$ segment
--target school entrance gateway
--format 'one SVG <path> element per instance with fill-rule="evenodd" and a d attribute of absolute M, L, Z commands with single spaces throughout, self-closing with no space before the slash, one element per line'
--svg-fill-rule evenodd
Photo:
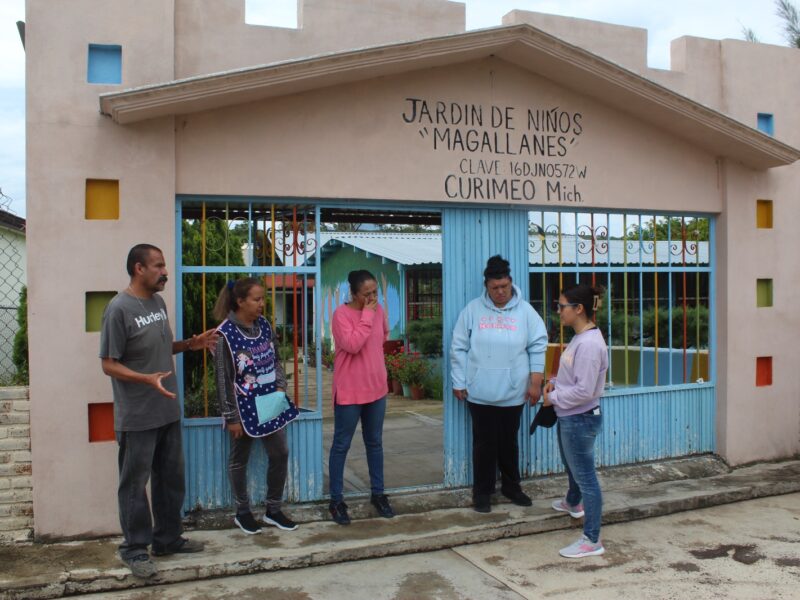
<path fill-rule="evenodd" d="M 293 398 L 303 415 L 290 425 L 289 501 L 310 502 L 325 498 L 330 429 L 331 313 L 346 300 L 346 271 L 356 267 L 375 272 L 392 331 L 385 349 L 424 360 L 421 399 L 406 398 L 401 386 L 390 396 L 386 432 L 386 482 L 392 492 L 459 488 L 471 484 L 470 420 L 464 406 L 451 396 L 447 350 L 458 311 L 483 290 L 482 272 L 488 257 L 500 253 L 511 262 L 514 280 L 548 328 L 547 373 L 554 373 L 567 337 L 552 306 L 561 288 L 574 281 L 594 282 L 607 288 L 598 322 L 610 349 L 598 463 L 612 465 L 715 452 L 733 465 L 791 456 L 800 451 L 796 331 L 800 325 L 791 292 L 797 277 L 795 261 L 776 259 L 800 255 L 800 241 L 787 229 L 800 219 L 796 198 L 800 136 L 789 91 L 800 87 L 797 51 L 762 44 L 682 38 L 672 43 L 672 70 L 649 69 L 643 30 L 513 10 L 497 28 L 465 32 L 464 5 L 443 0 L 375 1 L 319 0 L 304 3 L 300 29 L 246 25 L 243 0 L 94 2 L 90 21 L 71 4 L 29 0 L 27 47 L 29 322 L 33 499 L 37 536 L 57 537 L 116 532 L 117 471 L 110 387 L 97 362 L 98 323 L 107 299 L 127 285 L 123 260 L 132 245 L 144 241 L 163 248 L 171 278 L 164 294 L 173 328 L 181 338 L 211 326 L 210 307 L 224 281 L 249 274 L 263 280 Z M 229 507 L 226 433 L 220 424 L 209 357 L 196 353 L 178 356 L 187 464 L 186 510 Z M 525 433 L 520 433 L 520 468 L 526 477 L 562 471 L 552 432 Z M 365 494 L 366 470 L 357 438 L 348 459 L 347 494 Z M 263 499 L 263 456 L 250 467 L 252 499 Z"/>

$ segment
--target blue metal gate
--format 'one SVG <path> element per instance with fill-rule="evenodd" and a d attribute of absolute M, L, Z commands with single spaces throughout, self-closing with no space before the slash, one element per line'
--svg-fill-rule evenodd
<path fill-rule="evenodd" d="M 616 465 L 714 451 L 715 389 L 713 374 L 713 352 L 708 351 L 710 381 L 653 387 L 610 389 L 604 397 L 604 430 L 598 445 L 598 465 Z M 511 262 L 513 278 L 525 298 L 529 298 L 529 216 L 527 211 L 515 208 L 494 208 L 442 208 L 443 345 L 447 357 L 453 327 L 462 308 L 483 291 L 483 271 L 487 258 L 499 253 Z M 187 462 L 187 493 L 184 509 L 225 507 L 232 504 L 226 473 L 228 450 L 227 437 L 218 417 L 183 419 Z M 311 501 L 323 498 L 323 475 L 322 420 L 319 384 L 312 400 L 289 429 L 290 453 L 289 499 L 293 501 Z M 451 395 L 449 360 L 444 360 L 444 486 L 449 488 L 469 485 L 471 481 L 471 424 L 466 406 Z M 522 477 L 563 471 L 553 430 L 539 430 L 533 438 L 526 433 L 532 414 L 531 407 L 525 407 L 519 439 Z M 320 265 L 266 266 L 192 266 L 179 263 L 176 290 L 178 300 L 178 335 L 186 335 L 181 331 L 182 275 L 196 273 L 256 274 L 283 277 L 296 276 L 320 279 Z M 179 197 L 176 213 L 177 256 L 182 257 L 182 201 Z M 266 460 L 259 444 L 252 459 L 251 473 L 264 473 Z M 252 477 L 250 487 L 254 499 L 265 496 L 263 477 Z M 316 221 L 315 231 L 319 231 L 319 209 L 308 206 Z M 711 340 L 714 336 L 713 301 L 711 297 Z M 321 365 L 320 344 L 316 343 L 316 362 Z M 321 305 L 317 285 L 314 292 L 314 304 Z M 713 291 L 713 260 L 709 269 Z M 177 368 L 182 371 L 183 363 L 179 355 Z M 644 348 L 638 357 L 643 362 Z"/>
<path fill-rule="evenodd" d="M 603 396 L 604 428 L 598 442 L 597 463 L 606 466 L 624 464 L 711 452 L 715 450 L 715 410 L 714 355 L 709 348 L 707 352 L 710 376 L 692 383 L 655 386 L 646 384 L 645 369 L 650 363 L 643 359 L 646 353 L 655 364 L 657 385 L 658 363 L 664 359 L 656 349 L 642 348 L 638 354 L 642 367 L 643 387 L 609 388 Z M 525 298 L 529 298 L 529 220 L 527 211 L 507 208 L 497 209 L 443 209 L 444 351 L 450 346 L 451 333 L 461 309 L 484 290 L 482 273 L 487 259 L 494 254 L 501 254 L 511 262 L 512 276 Z M 444 459 L 445 485 L 451 487 L 471 484 L 471 424 L 466 406 L 452 396 L 448 364 L 445 376 L 445 418 Z M 527 426 L 532 417 L 531 407 L 525 406 L 519 438 L 521 472 L 524 477 L 563 471 L 553 430 L 540 430 L 531 438 Z M 714 339 L 713 257 L 709 257 L 709 266 L 702 270 L 710 274 L 710 339 Z M 672 373 L 672 360 L 663 371 Z"/>
<path fill-rule="evenodd" d="M 319 288 L 320 263 L 306 264 L 303 253 L 319 245 L 319 208 L 305 205 L 302 219 L 298 219 L 298 206 L 283 204 L 288 220 L 282 223 L 276 221 L 276 203 L 198 198 L 179 198 L 176 208 L 176 254 L 178 261 L 176 277 L 177 311 L 177 336 L 184 337 L 191 332 L 182 332 L 185 293 L 183 280 L 188 277 L 202 277 L 202 328 L 213 326 L 206 322 L 207 298 L 216 295 L 217 289 L 206 290 L 206 278 L 212 276 L 237 277 L 250 276 L 262 278 L 273 308 L 272 322 L 278 330 L 274 314 L 276 288 L 289 289 L 293 306 L 293 364 L 322 364 L 322 356 L 320 312 L 313 309 L 321 304 Z M 228 507 L 232 505 L 232 497 L 227 475 L 229 437 L 219 416 L 210 416 L 209 405 L 216 402 L 209 394 L 204 361 L 202 390 L 205 394 L 204 413 L 188 416 L 184 409 L 183 427 L 187 488 L 183 509 Z M 288 500 L 298 502 L 320 499 L 323 493 L 322 454 L 321 368 L 316 369 L 315 381 L 311 385 L 308 377 L 300 384 L 296 367 L 289 391 L 300 411 L 300 416 L 287 427 L 289 450 Z M 265 477 L 253 475 L 266 473 L 267 458 L 261 444 L 255 444 L 250 461 L 248 486 L 252 499 L 263 499 L 266 495 Z M 189 260 L 183 245 L 187 223 L 201 224 L 201 259 L 195 254 Z M 220 248 L 210 248 L 205 239 L 207 228 L 214 225 L 223 232 L 224 260 Z M 187 394 L 183 355 L 177 355 L 180 395 L 186 409 Z M 246 229 L 246 237 L 228 245 L 227 236 L 237 228 Z M 216 261 L 206 259 L 208 249 L 217 250 Z M 276 260 L 276 248 L 281 249 L 282 260 Z M 313 288 L 312 298 L 308 298 L 308 288 Z M 302 332 L 302 341 L 298 344 L 298 332 Z M 313 313 L 313 321 L 306 317 Z"/>

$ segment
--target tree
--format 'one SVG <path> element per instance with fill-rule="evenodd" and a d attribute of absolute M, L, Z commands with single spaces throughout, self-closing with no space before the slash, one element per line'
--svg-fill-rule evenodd
<path fill-rule="evenodd" d="M 203 314 L 206 314 L 206 328 L 216 325 L 212 312 L 219 292 L 229 276 L 223 273 L 210 273 L 205 275 L 205 299 L 203 295 L 203 276 L 199 274 L 188 274 L 183 276 L 183 296 L 181 300 L 183 312 L 183 333 L 184 337 L 203 331 Z M 206 223 L 205 240 L 205 264 L 211 266 L 244 266 L 242 248 L 248 239 L 246 224 L 241 224 L 231 227 L 223 219 L 208 219 Z M 191 352 L 184 354 L 184 401 L 186 416 L 203 416 L 205 398 L 203 383 L 203 352 Z M 203 264 L 202 228 L 200 220 L 183 220 L 182 243 L 183 249 L 182 264 L 196 266 Z M 213 371 L 210 367 L 206 372 L 206 389 L 209 400 L 209 416 L 217 415 Z"/>
<path fill-rule="evenodd" d="M 789 0 L 776 0 L 776 13 L 783 22 L 784 35 L 789 46 L 795 48 L 800 48 L 800 12 L 796 6 Z M 744 39 L 749 42 L 760 43 L 754 30 L 743 25 L 742 32 Z"/>
<path fill-rule="evenodd" d="M 682 239 L 682 227 L 686 227 L 686 240 L 709 241 L 709 218 L 690 218 L 682 220 L 678 217 L 665 218 L 655 220 L 655 239 L 662 240 L 670 239 L 676 241 Z M 654 228 L 653 219 L 642 220 L 641 235 L 642 240 L 654 240 Z M 632 230 L 626 237 L 631 240 L 638 240 L 640 236 L 640 229 L 638 225 L 633 225 Z"/>
<path fill-rule="evenodd" d="M 783 22 L 784 26 L 784 35 L 789 46 L 795 48 L 800 48 L 800 13 L 795 5 L 788 0 L 776 0 L 777 13 Z"/>
<path fill-rule="evenodd" d="M 754 43 L 760 43 L 760 41 L 757 36 L 757 35 L 753 29 L 742 25 L 742 34 L 745 40 L 746 41 Z"/>

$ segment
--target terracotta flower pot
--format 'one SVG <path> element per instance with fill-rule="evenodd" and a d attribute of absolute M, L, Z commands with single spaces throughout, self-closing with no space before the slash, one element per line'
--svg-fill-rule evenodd
<path fill-rule="evenodd" d="M 391 382 L 391 394 L 399 396 L 403 394 L 402 384 L 399 380 L 393 379 Z"/>
<path fill-rule="evenodd" d="M 424 387 L 421 385 L 411 385 L 411 398 L 414 400 L 422 400 L 425 396 L 424 391 Z"/>

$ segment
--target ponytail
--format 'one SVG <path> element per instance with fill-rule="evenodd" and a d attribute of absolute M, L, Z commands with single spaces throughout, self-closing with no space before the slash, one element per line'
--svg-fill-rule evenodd
<path fill-rule="evenodd" d="M 561 293 L 570 303 L 583 305 L 587 318 L 592 319 L 596 311 L 600 310 L 603 298 L 606 292 L 605 288 L 601 286 L 591 286 L 587 284 L 576 284 L 564 288 Z"/>
<path fill-rule="evenodd" d="M 262 286 L 261 280 L 255 278 L 247 277 L 235 281 L 229 280 L 221 289 L 213 309 L 213 316 L 220 322 L 227 318 L 229 312 L 234 312 L 239 309 L 238 300 L 247 298 L 252 287 L 257 286 Z"/>

